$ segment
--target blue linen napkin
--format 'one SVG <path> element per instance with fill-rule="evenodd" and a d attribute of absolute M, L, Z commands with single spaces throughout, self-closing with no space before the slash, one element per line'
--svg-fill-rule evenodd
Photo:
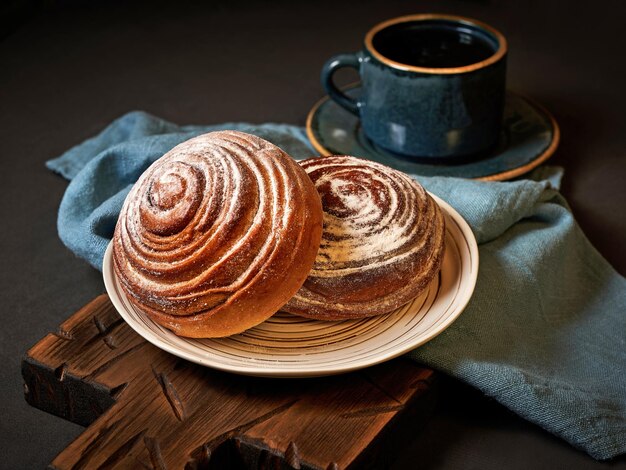
<path fill-rule="evenodd" d="M 626 453 L 626 280 L 615 272 L 587 240 L 558 190 L 561 172 L 543 167 L 530 179 L 508 182 L 483 182 L 443 177 L 416 177 L 426 188 L 452 205 L 469 223 L 479 243 L 480 267 L 475 293 L 463 314 L 444 333 L 409 354 L 413 359 L 469 383 L 522 416 L 601 460 Z M 281 124 L 256 125 L 232 123 L 210 126 L 178 126 L 142 112 L 132 112 L 119 118 L 99 134 L 47 163 L 48 168 L 71 180 L 60 206 L 58 220 L 59 236 L 71 250 L 101 271 L 104 251 L 111 238 L 121 205 L 132 185 L 149 164 L 177 144 L 203 132 L 232 128 L 257 135 L 277 144 L 296 159 L 315 155 L 302 128 Z"/>

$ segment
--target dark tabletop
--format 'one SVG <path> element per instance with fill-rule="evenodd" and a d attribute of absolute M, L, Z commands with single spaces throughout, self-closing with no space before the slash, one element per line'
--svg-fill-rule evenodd
<path fill-rule="evenodd" d="M 303 123 L 310 108 L 323 94 L 318 78 L 321 65 L 332 54 L 359 50 L 363 34 L 380 20 L 405 14 L 436 11 L 470 16 L 492 24 L 507 36 L 510 50 L 508 76 L 509 88 L 534 98 L 553 112 L 562 129 L 562 143 L 550 163 L 565 167 L 563 191 L 588 238 L 623 276 L 626 272 L 626 82 L 624 23 L 626 12 L 621 1 L 477 1 L 403 2 L 398 0 L 281 2 L 207 2 L 202 6 L 176 1 L 164 6 L 123 2 L 9 2 L 0 8 L 0 142 L 2 207 L 2 307 L 1 349 L 4 366 L 0 370 L 0 468 L 42 468 L 80 432 L 83 428 L 30 407 L 24 401 L 19 365 L 25 351 L 70 314 L 104 290 L 101 274 L 66 250 L 56 234 L 56 212 L 67 182 L 45 169 L 44 162 L 95 133 L 126 111 L 141 109 L 178 123 L 205 124 L 233 121 Z M 422 429 L 416 429 L 413 444 L 400 455 L 395 468 L 512 468 L 626 468 L 626 458 L 607 463 L 597 462 L 459 382 L 445 378 L 437 411 Z M 339 80 L 353 81 L 356 77 L 347 72 Z"/>

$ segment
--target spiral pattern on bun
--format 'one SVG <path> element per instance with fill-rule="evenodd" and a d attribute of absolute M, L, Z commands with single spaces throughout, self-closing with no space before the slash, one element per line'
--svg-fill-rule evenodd
<path fill-rule="evenodd" d="M 131 302 L 155 321 L 184 337 L 216 337 L 238 333 L 265 320 L 280 308 L 302 285 L 315 259 L 321 235 L 322 213 L 319 195 L 307 175 L 291 157 L 269 142 L 248 134 L 232 131 L 223 131 L 202 135 L 178 145 L 150 166 L 139 179 L 127 197 L 120 214 L 113 238 L 114 268 L 121 285 Z"/>
<path fill-rule="evenodd" d="M 445 225 L 442 212 L 437 204 L 420 185 L 404 173 L 374 162 L 347 156 L 330 156 L 310 159 L 300 162 L 315 185 L 321 197 L 324 214 L 324 226 L 321 244 L 315 263 L 304 285 L 282 310 L 315 319 L 331 320 L 366 317 L 393 311 L 422 293 L 440 270 L 444 252 Z"/>

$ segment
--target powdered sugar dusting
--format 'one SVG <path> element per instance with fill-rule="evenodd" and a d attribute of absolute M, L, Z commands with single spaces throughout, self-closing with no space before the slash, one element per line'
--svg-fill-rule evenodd
<path fill-rule="evenodd" d="M 341 276 L 366 269 L 378 269 L 387 264 L 397 261 L 399 257 L 409 255 L 422 247 L 424 240 L 415 240 L 419 227 L 420 210 L 429 204 L 425 192 L 414 186 L 413 181 L 396 172 L 391 172 L 378 165 L 365 165 L 359 160 L 360 167 L 348 159 L 349 171 L 345 171 L 346 156 L 341 160 L 342 166 L 332 166 L 339 157 L 334 157 L 335 161 L 328 161 L 329 168 L 322 172 L 319 165 L 315 165 L 316 171 L 311 172 L 315 185 L 322 194 L 324 205 L 324 233 L 316 264 L 311 274 L 320 277 Z M 305 170 L 310 170 L 305 163 Z M 407 201 L 407 196 L 413 196 Z"/>
<path fill-rule="evenodd" d="M 294 161 L 277 147 L 256 137 L 238 132 L 222 131 L 203 135 L 180 144 L 154 163 L 138 180 L 124 203 L 114 237 L 114 257 L 116 271 L 125 290 L 137 302 L 148 310 L 161 312 L 180 321 L 202 312 L 211 315 L 213 309 L 225 304 L 245 286 L 256 281 L 266 264 L 271 263 L 285 233 L 304 229 L 299 221 L 307 214 L 303 208 L 284 202 L 301 199 L 300 188 L 292 183 L 294 178 L 307 178 Z"/>
<path fill-rule="evenodd" d="M 346 318 L 387 312 L 401 305 L 419 293 L 438 271 L 442 259 L 444 228 L 443 216 L 437 205 L 421 186 L 404 174 L 380 164 L 348 156 L 333 156 L 306 160 L 301 162 L 321 195 L 324 212 L 324 229 L 320 249 L 314 266 L 305 285 L 288 304 L 287 311 L 317 318 Z M 389 284 L 390 291 L 381 290 L 381 285 Z"/>

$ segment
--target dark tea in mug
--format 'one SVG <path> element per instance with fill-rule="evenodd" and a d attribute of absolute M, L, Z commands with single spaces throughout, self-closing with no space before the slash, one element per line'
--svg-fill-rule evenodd
<path fill-rule="evenodd" d="M 380 31 L 372 39 L 373 46 L 379 53 L 392 61 L 412 66 L 431 68 L 450 68 L 461 67 L 477 63 L 486 60 L 496 52 L 498 45 L 495 40 L 479 30 L 466 25 L 461 25 L 440 21 L 432 21 L 424 24 L 416 23 L 398 23 Z"/>

